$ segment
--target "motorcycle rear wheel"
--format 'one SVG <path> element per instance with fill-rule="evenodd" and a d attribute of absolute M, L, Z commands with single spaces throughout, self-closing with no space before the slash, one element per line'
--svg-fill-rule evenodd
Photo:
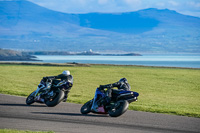
<path fill-rule="evenodd" d="M 53 107 L 60 103 L 64 98 L 64 91 L 60 90 L 58 90 L 54 92 L 55 96 L 51 98 L 45 100 L 45 104 L 49 107 Z"/>
<path fill-rule="evenodd" d="M 31 93 L 26 99 L 26 104 L 29 105 L 33 104 L 35 102 L 34 98 L 35 100 L 35 95 L 34 97 L 35 91 Z"/>
<path fill-rule="evenodd" d="M 91 100 L 87 102 L 81 107 L 80 112 L 83 114 L 87 114 L 91 112 L 92 103 L 93 103 Z"/>
<path fill-rule="evenodd" d="M 121 115 L 127 111 L 129 104 L 127 100 L 119 100 L 121 101 L 117 101 L 116 104 L 115 102 L 113 106 L 110 106 L 112 107 L 108 110 L 109 116 L 113 117 L 117 117 Z"/>

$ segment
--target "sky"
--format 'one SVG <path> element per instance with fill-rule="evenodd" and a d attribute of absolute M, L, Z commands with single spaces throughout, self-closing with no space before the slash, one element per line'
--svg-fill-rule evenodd
<path fill-rule="evenodd" d="M 143 9 L 150 8 L 166 9 L 174 10 L 182 14 L 200 17 L 200 0 L 27 0 L 29 1 L 44 7 L 57 11 L 68 13 L 88 13 L 93 12 L 110 13 L 114 13 L 135 11 Z"/>

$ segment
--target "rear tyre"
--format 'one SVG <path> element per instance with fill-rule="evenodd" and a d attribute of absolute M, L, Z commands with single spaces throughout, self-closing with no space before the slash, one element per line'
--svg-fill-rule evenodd
<path fill-rule="evenodd" d="M 35 95 L 34 97 L 35 91 L 31 93 L 26 99 L 26 104 L 29 105 L 33 104 L 35 102 L 34 98 L 35 100 Z"/>
<path fill-rule="evenodd" d="M 127 111 L 129 104 L 127 100 L 122 100 L 118 101 L 110 108 L 108 112 L 111 117 L 117 117 L 121 115 Z"/>
<path fill-rule="evenodd" d="M 87 102 L 81 107 L 80 112 L 83 114 L 87 114 L 91 112 L 91 108 L 92 106 L 93 100 L 91 100 Z"/>
<path fill-rule="evenodd" d="M 53 107 L 60 103 L 64 98 L 64 91 L 60 90 L 56 90 L 58 91 L 55 91 L 53 95 L 55 96 L 49 98 L 45 100 L 45 104 L 49 107 Z"/>

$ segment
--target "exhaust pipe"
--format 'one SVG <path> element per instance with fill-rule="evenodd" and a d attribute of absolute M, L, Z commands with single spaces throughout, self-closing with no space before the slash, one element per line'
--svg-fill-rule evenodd
<path fill-rule="evenodd" d="M 117 99 L 121 97 L 128 96 L 132 96 L 133 94 L 133 92 L 128 93 L 122 94 L 121 95 L 117 97 Z"/>
<path fill-rule="evenodd" d="M 126 100 L 130 103 L 136 101 L 137 101 L 137 97 L 136 97 Z"/>

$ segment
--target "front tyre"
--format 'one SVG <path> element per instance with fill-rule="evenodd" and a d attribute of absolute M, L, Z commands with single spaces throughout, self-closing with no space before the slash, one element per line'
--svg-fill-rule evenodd
<path fill-rule="evenodd" d="M 91 100 L 87 102 L 81 107 L 80 112 L 83 114 L 87 114 L 92 111 L 91 110 L 91 109 L 93 101 L 94 100 Z"/>
<path fill-rule="evenodd" d="M 64 98 L 64 91 L 60 90 L 55 90 L 57 91 L 53 92 L 53 96 L 48 98 L 48 99 L 45 100 L 45 104 L 49 107 L 53 107 L 60 103 Z"/>
<path fill-rule="evenodd" d="M 35 96 L 35 91 L 31 93 L 26 99 L 26 104 L 29 105 L 33 104 L 35 101 L 35 99 L 34 101 L 35 97 L 34 94 Z"/>
<path fill-rule="evenodd" d="M 114 103 L 113 107 L 112 105 L 108 112 L 111 117 L 117 117 L 121 115 L 127 111 L 129 104 L 127 100 L 119 100 L 121 101 L 116 101 L 118 102 Z"/>

